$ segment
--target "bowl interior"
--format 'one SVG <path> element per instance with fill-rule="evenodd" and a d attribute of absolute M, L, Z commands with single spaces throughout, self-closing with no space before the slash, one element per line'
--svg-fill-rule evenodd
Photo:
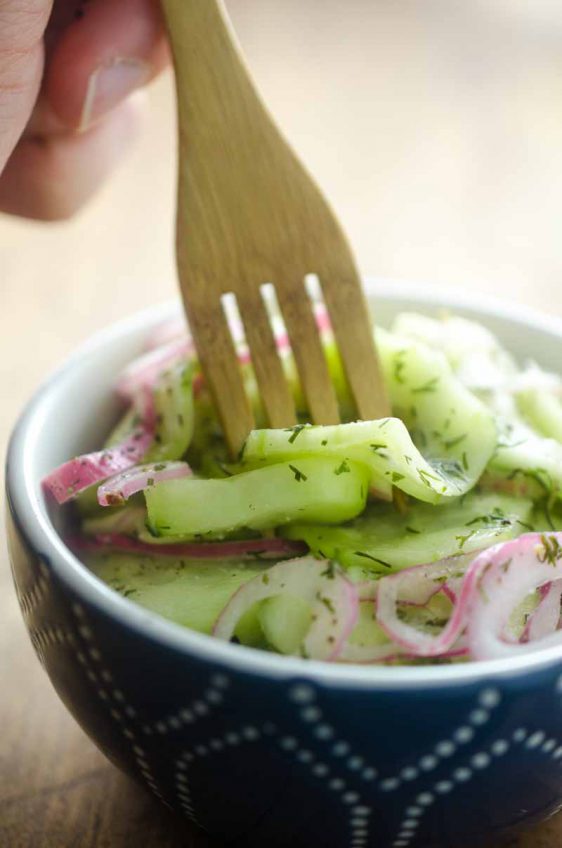
<path fill-rule="evenodd" d="M 39 551 L 55 548 L 57 567 L 77 585 L 83 580 L 83 588 L 91 596 L 134 619 L 134 605 L 109 590 L 88 572 L 63 545 L 57 533 L 60 523 L 60 511 L 48 505 L 39 482 L 48 472 L 71 456 L 100 447 L 100 434 L 106 433 L 122 408 L 112 391 L 116 375 L 129 362 L 143 351 L 145 340 L 153 328 L 177 312 L 178 304 L 166 304 L 136 315 L 100 333 L 78 350 L 39 390 L 23 415 L 12 439 L 8 463 L 8 489 L 20 520 Z M 406 309 L 432 315 L 446 309 L 481 322 L 499 337 L 502 343 L 522 360 L 533 359 L 544 367 L 555 370 L 562 359 L 562 322 L 499 302 L 455 295 L 418 286 L 380 282 L 368 283 L 368 293 L 378 323 L 388 327 L 396 314 Z M 295 662 L 301 674 L 318 665 L 323 676 L 330 675 L 363 678 L 375 674 L 382 679 L 444 680 L 481 674 L 485 666 L 500 671 L 561 659 L 562 649 L 550 649 L 515 660 L 471 664 L 445 669 L 438 667 L 387 669 L 335 668 L 326 664 Z M 161 620 L 160 630 L 166 635 L 176 631 L 175 639 L 198 646 L 213 643 L 214 649 L 242 656 L 259 652 L 223 644 Z M 292 661 L 265 654 L 258 663 L 280 664 L 289 673 Z"/>

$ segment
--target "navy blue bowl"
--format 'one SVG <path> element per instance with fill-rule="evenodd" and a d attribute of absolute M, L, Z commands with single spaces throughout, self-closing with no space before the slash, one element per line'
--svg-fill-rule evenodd
<path fill-rule="evenodd" d="M 116 371 L 138 352 L 147 333 L 170 309 L 141 314 L 97 336 L 44 385 L 24 413 L 11 439 L 7 471 L 9 543 L 17 594 L 33 645 L 62 700 L 89 736 L 113 763 L 140 782 L 164 803 L 227 844 L 261 848 L 392 848 L 477 845 L 496 840 L 512 829 L 550 816 L 562 805 L 562 650 L 552 649 L 514 660 L 448 666 L 386 668 L 332 665 L 266 654 L 215 640 L 166 621 L 113 592 L 90 573 L 66 547 L 59 536 L 61 515 L 44 500 L 40 485 L 41 476 L 70 455 L 96 446 L 117 411 L 109 390 Z M 562 361 L 562 327 L 549 319 L 440 296 L 439 301 L 463 314 L 483 321 L 511 346 L 541 362 Z M 392 283 L 392 295 L 377 287 L 377 314 L 384 324 L 405 305 L 423 312 L 435 311 L 435 298 Z"/>

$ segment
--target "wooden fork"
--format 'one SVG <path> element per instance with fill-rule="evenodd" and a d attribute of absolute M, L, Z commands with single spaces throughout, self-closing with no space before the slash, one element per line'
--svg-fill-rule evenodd
<path fill-rule="evenodd" d="M 177 219 L 177 260 L 180 285 L 187 314 L 204 373 L 210 387 L 230 450 L 236 455 L 254 423 L 221 299 L 226 292 L 235 294 L 267 419 L 270 427 L 288 427 L 296 424 L 295 405 L 281 365 L 260 286 L 272 282 L 288 333 L 311 420 L 319 424 L 339 423 L 338 405 L 304 281 L 306 274 L 317 274 L 359 418 L 370 419 L 388 415 L 388 405 L 376 354 L 371 324 L 352 253 L 334 213 L 277 128 L 256 91 L 220 0 L 162 0 L 174 58 L 179 119 L 179 177 Z"/>

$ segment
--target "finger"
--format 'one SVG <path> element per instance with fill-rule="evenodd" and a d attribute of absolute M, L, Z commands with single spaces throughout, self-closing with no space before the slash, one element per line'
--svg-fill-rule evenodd
<path fill-rule="evenodd" d="M 82 135 L 71 132 L 44 136 L 26 136 L 16 147 L 0 179 L 0 210 L 9 213 L 39 220 L 53 221 L 68 218 L 87 202 L 130 145 L 137 132 L 140 121 L 139 109 L 142 105 L 137 95 L 119 108 L 106 120 Z"/>
<path fill-rule="evenodd" d="M 42 36 L 49 16 L 51 4 L 50 0 L 28 0 L 24 3 L 19 0 L 0 0 L 0 172 L 13 149 L 28 119 L 39 88 L 43 66 Z"/>
<path fill-rule="evenodd" d="M 46 72 L 45 97 L 58 119 L 66 126 L 84 131 L 109 112 L 132 92 L 153 78 L 167 62 L 167 51 L 162 21 L 157 0 L 91 0 L 82 6 L 83 16 L 72 21 L 63 31 L 52 52 Z"/>

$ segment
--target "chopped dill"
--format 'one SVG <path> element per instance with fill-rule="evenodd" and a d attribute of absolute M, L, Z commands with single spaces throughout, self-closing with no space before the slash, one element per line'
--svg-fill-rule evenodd
<path fill-rule="evenodd" d="M 297 438 L 302 431 L 307 426 L 304 424 L 298 424 L 290 428 L 286 428 L 284 432 L 290 432 L 291 434 L 288 440 L 290 444 L 294 443 Z"/>
<path fill-rule="evenodd" d="M 354 551 L 354 555 L 363 558 L 370 560 L 376 563 L 381 565 L 386 568 L 392 568 L 392 564 L 385 561 L 366 552 L 358 551 Z"/>
<path fill-rule="evenodd" d="M 445 449 L 449 450 L 459 444 L 466 439 L 468 434 L 464 433 L 454 438 L 443 442 Z"/>
<path fill-rule="evenodd" d="M 344 459 L 338 467 L 334 470 L 334 474 L 339 476 L 343 473 L 349 473 L 350 471 L 349 465 L 347 461 L 347 460 Z"/>
<path fill-rule="evenodd" d="M 437 375 L 436 377 L 430 379 L 426 383 L 412 389 L 412 393 L 427 393 L 434 392 L 436 389 L 440 379 Z"/>

